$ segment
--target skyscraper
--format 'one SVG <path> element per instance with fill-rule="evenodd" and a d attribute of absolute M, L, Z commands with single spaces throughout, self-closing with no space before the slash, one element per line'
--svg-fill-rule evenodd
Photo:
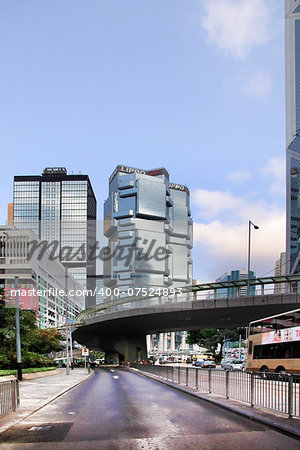
<path fill-rule="evenodd" d="M 49 243 L 56 243 L 60 260 L 83 288 L 95 290 L 96 261 L 88 261 L 88 251 L 96 243 L 96 199 L 88 176 L 80 174 L 68 175 L 66 168 L 46 168 L 42 175 L 32 176 L 14 176 L 14 224 L 16 228 L 29 229 L 33 230 L 40 239 Z M 92 306 L 95 302 L 94 296 L 89 295 L 86 299 L 86 306 Z M 78 256 L 74 259 L 74 251 L 81 249 Z"/>
<path fill-rule="evenodd" d="M 104 205 L 104 233 L 108 240 L 108 244 L 112 257 L 104 263 L 105 284 L 119 288 L 126 294 L 130 288 L 143 288 L 148 290 L 152 288 L 164 288 L 186 286 L 192 284 L 192 262 L 191 258 L 192 238 L 192 222 L 190 210 L 190 195 L 187 187 L 169 182 L 169 173 L 163 168 L 149 171 L 118 165 L 109 180 L 109 195 Z"/>
<path fill-rule="evenodd" d="M 286 228 L 287 232 L 286 245 L 286 273 L 295 273 L 300 272 L 300 194 L 299 190 L 300 188 L 300 0 L 285 0 L 285 34 L 286 56 L 286 158 L 287 196 L 286 204 L 287 212 Z"/>
<path fill-rule="evenodd" d="M 215 290 L 215 294 L 216 298 L 233 297 L 248 296 L 248 287 L 239 287 L 241 288 L 233 287 Z M 216 279 L 216 283 L 221 282 L 229 281 L 248 280 L 248 270 L 243 269 L 239 270 L 232 270 L 225 273 L 220 277 Z M 256 287 L 250 284 L 249 289 L 249 295 L 254 296 L 256 292 Z M 255 272 L 249 270 L 249 278 L 252 279 L 256 278 Z"/>
<path fill-rule="evenodd" d="M 118 289 L 123 295 L 134 295 L 140 292 L 160 292 L 164 289 L 187 286 L 192 284 L 192 266 L 191 251 L 193 244 L 193 226 L 190 209 L 190 193 L 186 186 L 169 182 L 169 174 L 165 168 L 146 170 L 118 165 L 109 179 L 109 195 L 104 205 L 104 233 L 108 240 L 108 246 L 112 257 L 104 262 L 104 285 Z M 155 336 L 159 346 L 165 348 L 166 342 L 170 341 L 175 349 L 175 343 L 179 337 L 182 341 L 183 332 L 173 332 L 169 335 L 163 332 Z M 150 337 L 147 344 L 152 348 Z"/>

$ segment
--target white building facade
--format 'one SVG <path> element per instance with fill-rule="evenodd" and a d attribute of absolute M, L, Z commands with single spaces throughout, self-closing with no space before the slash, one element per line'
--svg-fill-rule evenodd
<path fill-rule="evenodd" d="M 84 309 L 86 293 L 81 285 L 57 259 L 53 259 L 49 251 L 43 251 L 43 247 L 37 247 L 35 251 L 31 251 L 41 242 L 31 230 L 20 230 L 10 226 L 1 226 L 0 231 L 0 284 L 5 290 L 5 296 L 8 302 L 14 301 L 17 290 L 20 308 L 30 309 L 36 312 L 39 319 L 40 328 L 59 327 L 65 324 L 67 318 L 71 321 L 75 319 L 76 315 Z M 18 276 L 18 285 L 14 284 Z M 33 247 L 31 242 L 35 243 Z"/>

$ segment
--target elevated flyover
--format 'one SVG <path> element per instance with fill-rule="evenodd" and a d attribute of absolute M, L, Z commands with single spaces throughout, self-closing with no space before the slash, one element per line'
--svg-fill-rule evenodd
<path fill-rule="evenodd" d="M 250 280 L 250 285 L 257 286 L 258 295 L 233 297 L 229 298 L 218 297 L 218 290 L 233 287 L 241 290 L 248 284 L 248 280 L 240 280 L 232 282 L 212 283 L 196 285 L 183 289 L 181 295 L 175 294 L 167 296 L 139 297 L 128 297 L 111 300 L 104 303 L 95 308 L 87 309 L 77 317 L 76 328 L 73 334 L 75 340 L 91 348 L 98 349 L 108 352 L 118 352 L 122 359 L 126 361 L 135 361 L 138 355 L 144 359 L 146 358 L 146 351 L 145 336 L 149 334 L 173 331 L 207 328 L 229 328 L 247 326 L 250 321 L 271 315 L 298 308 L 300 301 L 300 294 L 295 291 L 300 280 L 300 275 L 288 275 L 283 277 L 272 277 Z M 286 293 L 274 294 L 274 286 L 284 283 L 286 287 Z M 267 288 L 271 286 L 271 290 Z"/>

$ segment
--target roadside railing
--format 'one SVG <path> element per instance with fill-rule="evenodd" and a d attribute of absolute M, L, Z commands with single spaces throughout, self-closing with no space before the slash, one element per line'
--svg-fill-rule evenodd
<path fill-rule="evenodd" d="M 19 384 L 18 380 L 9 380 L 5 381 L 0 381 L 0 416 L 16 409 L 20 402 L 19 391 Z"/>
<path fill-rule="evenodd" d="M 300 375 L 270 373 L 264 374 L 257 372 L 229 371 L 227 370 L 205 369 L 192 367 L 168 366 L 162 366 L 146 364 L 130 364 L 130 367 L 136 368 L 141 372 L 150 374 L 163 379 L 204 392 L 217 395 L 249 404 L 253 407 L 254 406 L 271 410 L 293 417 L 300 417 Z"/>

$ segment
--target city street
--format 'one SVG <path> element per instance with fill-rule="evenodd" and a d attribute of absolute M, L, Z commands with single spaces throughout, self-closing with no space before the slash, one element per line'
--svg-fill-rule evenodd
<path fill-rule="evenodd" d="M 186 394 L 124 369 L 107 369 L 98 369 L 94 376 L 49 404 L 0 436 L 0 448 L 11 449 L 23 448 L 102 449 L 213 449 L 265 449 L 269 448 L 290 450 L 299 448 L 299 442 L 270 428 L 227 411 L 206 402 L 202 402 Z"/>

